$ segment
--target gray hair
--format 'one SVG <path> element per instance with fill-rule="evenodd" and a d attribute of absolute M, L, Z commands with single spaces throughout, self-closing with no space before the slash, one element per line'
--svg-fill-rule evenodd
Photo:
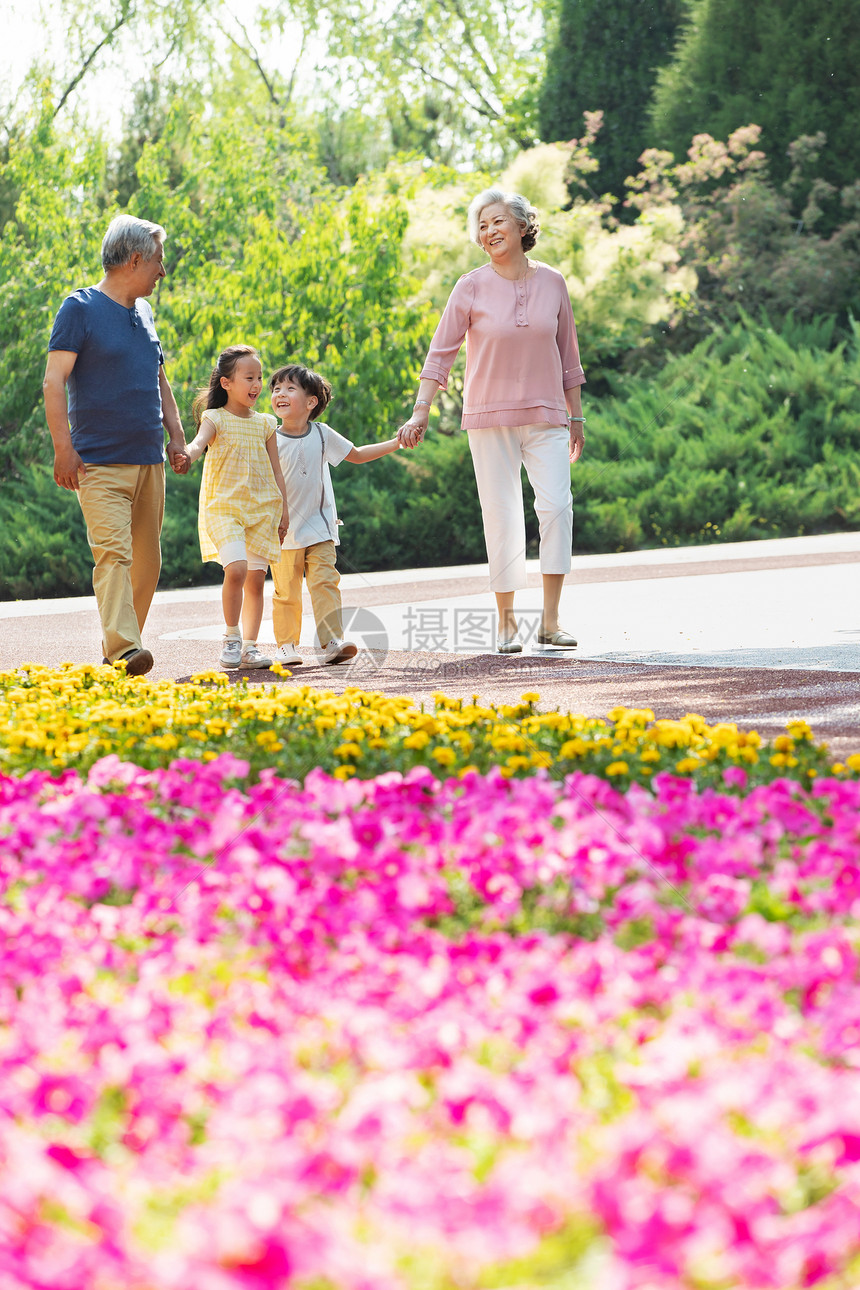
<path fill-rule="evenodd" d="M 101 249 L 102 265 L 105 271 L 126 265 L 135 253 L 139 253 L 147 260 L 152 259 L 156 252 L 157 246 L 167 236 L 163 226 L 126 214 L 120 214 L 112 220 L 104 236 Z"/>
<path fill-rule="evenodd" d="M 467 228 L 470 239 L 480 245 L 479 226 L 481 212 L 489 205 L 501 203 L 507 208 L 515 220 L 523 228 L 523 250 L 527 252 L 533 248 L 536 243 L 540 230 L 537 210 L 520 194 L 507 192 L 499 188 L 488 188 L 477 195 L 469 205 L 467 216 Z"/>

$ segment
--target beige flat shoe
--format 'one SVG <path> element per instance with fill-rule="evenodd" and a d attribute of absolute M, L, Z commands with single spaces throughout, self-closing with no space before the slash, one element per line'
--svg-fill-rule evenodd
<path fill-rule="evenodd" d="M 552 633 L 546 633 L 538 632 L 537 639 L 537 643 L 541 645 L 550 645 L 562 648 L 573 648 L 577 647 L 578 642 L 572 635 L 561 629 L 559 629 Z"/>
<path fill-rule="evenodd" d="M 498 639 L 495 652 L 505 655 L 517 654 L 522 652 L 522 644 L 515 636 L 506 640 Z"/>

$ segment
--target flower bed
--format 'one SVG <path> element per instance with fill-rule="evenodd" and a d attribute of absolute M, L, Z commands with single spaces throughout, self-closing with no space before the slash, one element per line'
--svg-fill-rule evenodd
<path fill-rule="evenodd" d="M 82 768 L 112 753 L 143 767 L 167 766 L 178 756 L 209 761 L 225 751 L 248 761 L 252 780 L 267 766 L 300 781 L 312 768 L 323 768 L 339 779 L 364 778 L 425 764 L 441 776 L 499 768 L 505 776 L 528 776 L 543 768 L 560 777 L 576 769 L 605 776 L 622 788 L 666 770 L 691 778 L 699 785 L 726 786 L 724 771 L 731 766 L 744 771 L 731 782 L 744 787 L 788 776 L 807 785 L 821 773 L 860 777 L 860 753 L 834 765 L 805 722 L 792 722 L 786 733 L 769 742 L 732 724 L 710 725 L 693 713 L 678 721 L 656 720 L 652 711 L 617 708 L 605 719 L 537 710 L 538 693 L 526 693 L 517 705 L 488 705 L 435 694 L 432 712 L 409 700 L 354 688 L 338 694 L 305 687 L 235 685 L 219 672 L 201 674 L 190 683 L 148 682 L 108 667 L 65 667 L 56 671 L 33 665 L 0 675 L 0 770 Z"/>
<path fill-rule="evenodd" d="M 459 730 L 532 727 L 536 701 L 448 727 L 445 714 L 471 711 L 438 699 L 435 731 L 421 748 L 405 744 L 425 715 L 394 699 L 400 724 L 385 728 L 393 771 L 363 780 L 314 770 L 289 776 L 225 753 L 145 768 L 105 753 L 87 767 L 0 774 L 0 1286 L 74 1290 L 447 1290 L 550 1287 L 554 1290 L 846 1290 L 860 1283 L 860 984 L 860 787 L 853 768 L 828 776 L 824 755 L 800 729 L 791 738 L 808 786 L 782 776 L 760 742 L 737 739 L 759 759 L 710 757 L 705 723 L 673 723 L 697 738 L 698 766 L 688 777 L 659 770 L 640 785 L 611 774 L 602 745 L 592 754 L 603 775 L 566 771 L 557 756 L 546 769 L 445 772 L 438 759 L 410 766 Z M 265 723 L 242 688 L 150 687 L 97 669 L 67 670 L 38 692 L 31 668 L 23 697 L 12 695 L 23 730 L 54 732 L 31 752 L 44 762 L 93 758 L 93 744 L 126 736 L 144 746 L 164 713 L 219 699 L 228 737 L 250 745 Z M 292 700 L 307 729 L 321 713 L 366 730 L 382 710 L 382 696 L 319 696 L 303 689 Z M 660 724 L 619 712 L 593 737 L 642 743 Z M 7 712 L 3 756 L 23 759 Z"/>
<path fill-rule="evenodd" d="M 783 781 L 741 797 L 694 792 L 688 782 L 667 776 L 623 796 L 594 776 L 508 780 L 497 774 L 441 782 L 425 770 L 344 784 L 315 771 L 303 787 L 267 775 L 247 791 L 231 786 L 246 770 L 227 758 L 147 773 L 108 757 L 83 780 L 75 772 L 2 779 L 4 987 L 2 1154 L 7 1174 L 0 1205 L 8 1284 L 66 1287 L 222 1287 L 302 1283 L 365 1288 L 530 1283 L 543 1270 L 582 1262 L 584 1285 L 678 1287 L 849 1285 L 857 1274 L 860 1135 L 857 956 L 859 785 L 828 780 L 807 792 Z"/>

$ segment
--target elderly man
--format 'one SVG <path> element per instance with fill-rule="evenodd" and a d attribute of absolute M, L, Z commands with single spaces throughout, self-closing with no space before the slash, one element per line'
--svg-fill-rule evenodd
<path fill-rule="evenodd" d="M 77 290 L 65 299 L 54 321 L 44 382 L 46 416 L 54 447 L 54 478 L 59 487 L 77 491 L 94 560 L 93 586 L 102 625 L 104 662 L 124 661 L 128 674 L 143 675 L 153 666 L 153 654 L 142 646 L 141 633 L 157 585 L 161 564 L 160 537 L 165 499 L 164 430 L 168 434 L 167 455 L 172 467 L 186 446 L 178 409 L 163 367 L 163 356 L 147 298 L 164 275 L 164 229 L 159 225 L 124 214 L 112 221 L 102 242 L 103 279 L 96 285 Z"/>

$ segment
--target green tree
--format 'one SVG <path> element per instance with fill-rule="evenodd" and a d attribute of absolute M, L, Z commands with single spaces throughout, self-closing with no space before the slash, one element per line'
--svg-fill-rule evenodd
<path fill-rule="evenodd" d="M 693 136 L 704 132 L 722 140 L 751 121 L 762 127 L 762 145 L 770 158 L 773 178 L 780 182 L 787 180 L 793 167 L 787 148 L 798 135 L 826 135 L 818 175 L 839 187 L 860 177 L 860 135 L 856 129 L 860 111 L 860 79 L 856 73 L 860 49 L 860 29 L 856 0 L 823 0 L 815 5 L 803 0 L 692 0 L 687 21 L 673 60 L 659 72 L 652 110 L 655 141 L 682 159 Z"/>
<path fill-rule="evenodd" d="M 652 140 L 647 114 L 657 70 L 670 56 L 681 16 L 683 0 L 561 0 L 556 29 L 548 51 L 545 76 L 537 99 L 540 136 L 547 140 L 566 140 L 578 133 L 584 112 L 603 111 L 603 127 L 592 148 L 600 168 L 600 189 L 622 197 L 625 178 L 635 172 L 639 155 Z"/>
<path fill-rule="evenodd" d="M 833 196 L 833 188 L 815 173 L 824 135 L 804 136 L 790 143 L 788 151 L 793 167 L 786 183 L 774 184 L 764 152 L 756 148 L 761 132 L 757 125 L 737 129 L 725 143 L 703 134 L 695 137 L 686 162 L 675 165 L 669 152 L 645 150 L 642 172 L 630 182 L 630 204 L 644 212 L 653 206 L 662 212 L 668 203 L 683 214 L 686 230 L 681 245 L 684 260 L 699 276 L 694 312 L 697 327 L 736 318 L 743 312 L 781 317 L 790 312 L 804 321 L 819 316 L 836 316 L 844 325 L 860 303 L 860 181 L 846 186 L 841 193 L 842 222 L 831 232 L 822 232 L 823 206 Z"/>
<path fill-rule="evenodd" d="M 542 0 L 511 0 L 504 6 L 489 7 L 476 0 L 361 0 L 261 0 L 250 13 L 224 0 L 95 0 L 55 0 L 68 37 L 55 60 L 46 54 L 34 65 L 20 97 L 31 104 L 47 90 L 54 112 L 65 122 L 80 102 L 82 88 L 105 68 L 148 67 L 152 81 L 189 87 L 185 92 L 215 107 L 241 62 L 255 78 L 276 124 L 287 125 L 303 116 L 310 127 L 322 117 L 321 149 L 335 181 L 350 180 L 376 162 L 402 150 L 457 163 L 487 160 L 498 166 L 516 149 L 535 140 L 535 95 L 543 64 Z M 140 101 L 133 114 L 146 130 L 148 104 Z M 241 105 L 251 116 L 259 111 L 259 102 Z M 361 117 L 369 118 L 375 128 L 365 129 Z"/>
<path fill-rule="evenodd" d="M 20 463 L 43 456 L 49 445 L 41 404 L 41 384 L 53 316 L 66 293 L 97 278 L 101 237 L 111 212 L 103 184 L 107 153 L 101 140 L 83 133 L 75 140 L 57 138 L 48 112 L 37 116 L 11 140 L 8 162 L 0 168 L 0 185 L 17 195 L 12 214 L 0 236 L 0 478 L 16 471 Z"/>

